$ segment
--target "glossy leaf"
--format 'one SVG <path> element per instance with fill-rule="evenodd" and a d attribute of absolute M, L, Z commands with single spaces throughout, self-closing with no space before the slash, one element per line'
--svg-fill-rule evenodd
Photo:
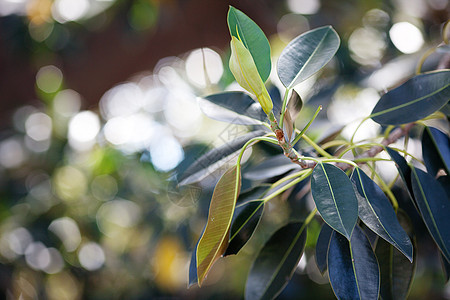
<path fill-rule="evenodd" d="M 227 92 L 210 95 L 203 98 L 198 98 L 198 103 L 200 108 L 205 115 L 212 119 L 229 123 L 243 125 L 258 125 L 266 121 L 267 117 L 260 105 L 259 105 L 248 95 L 242 92 L 234 91 L 236 92 Z"/>
<path fill-rule="evenodd" d="M 381 283 L 380 287 L 380 295 L 383 300 L 387 300 L 406 299 L 411 285 L 414 274 L 416 264 L 415 253 L 412 262 L 411 262 L 399 251 L 383 239 L 378 239 L 375 252 L 380 266 Z M 405 229 L 413 227 L 409 220 L 406 220 L 407 216 L 399 211 L 399 221 Z M 406 221 L 409 224 L 405 224 Z"/>
<path fill-rule="evenodd" d="M 418 209 L 417 205 L 413 196 L 413 193 L 411 181 L 411 169 L 404 157 L 402 156 L 396 151 L 388 147 L 385 148 L 385 149 L 393 161 L 395 162 L 396 166 L 401 178 L 407 189 L 407 191 L 410 197 L 413 201 L 413 203 L 416 207 L 418 211 Z"/>
<path fill-rule="evenodd" d="M 370 117 L 376 122 L 380 124 L 393 125 L 403 124 L 413 122 L 424 118 L 443 107 L 450 100 L 450 70 L 446 70 L 417 75 L 400 86 L 391 90 L 382 96 L 373 110 Z"/>
<path fill-rule="evenodd" d="M 326 65 L 336 53 L 340 44 L 339 36 L 331 26 L 325 26 L 307 32 L 297 37 L 288 44 L 282 52 L 278 60 L 277 69 L 278 76 L 285 87 L 291 88 L 307 79 Z"/>
<path fill-rule="evenodd" d="M 350 240 L 351 233 L 356 223 L 358 215 L 358 201 L 355 195 L 351 182 L 345 173 L 340 169 L 330 164 L 317 163 L 312 174 L 311 185 L 312 196 L 315 202 L 316 206 L 324 221 L 335 230 L 342 234 Z"/>
<path fill-rule="evenodd" d="M 235 254 L 237 254 L 244 245 L 245 245 L 252 235 L 258 224 L 262 215 L 264 207 L 264 201 L 253 201 L 246 204 L 241 208 L 239 212 L 236 209 L 237 216 L 233 222 L 231 228 L 230 238 L 229 243 L 224 256 Z"/>
<path fill-rule="evenodd" d="M 291 170 L 295 169 L 302 170 L 298 165 L 292 163 L 290 159 L 281 154 L 279 155 L 273 156 L 265 160 L 261 163 L 253 167 L 247 169 L 245 173 L 244 172 L 244 177 L 253 180 L 261 180 L 270 178 L 281 175 Z"/>
<path fill-rule="evenodd" d="M 273 299 L 279 294 L 286 285 L 292 276 L 303 253 L 307 234 L 302 223 L 290 223 L 275 232 L 265 244 L 258 254 L 251 268 L 246 284 L 245 299 Z"/>
<path fill-rule="evenodd" d="M 330 239 L 333 232 L 333 229 L 330 227 L 325 223 L 324 223 L 319 234 L 316 245 L 315 252 L 316 263 L 319 270 L 323 275 L 327 269 L 327 258 Z"/>
<path fill-rule="evenodd" d="M 231 50 L 231 54 L 229 62 L 229 68 L 239 85 L 252 94 L 256 96 L 257 100 L 266 114 L 269 114 L 273 107 L 273 104 L 264 83 L 258 73 L 257 69 L 250 52 L 239 39 L 233 36 L 230 44 Z"/>
<path fill-rule="evenodd" d="M 231 36 L 242 40 L 245 47 L 249 50 L 254 61 L 261 79 L 265 82 L 269 77 L 271 70 L 271 56 L 270 45 L 264 33 L 257 24 L 241 11 L 231 6 L 230 5 L 227 18 L 229 28 Z"/>
<path fill-rule="evenodd" d="M 422 153 L 423 157 L 428 173 L 433 176 L 437 176 L 436 175 L 440 169 L 445 169 L 446 173 L 450 175 L 450 140 L 448 136 L 444 133 L 436 128 L 430 127 L 425 127 L 422 137 Z"/>
<path fill-rule="evenodd" d="M 266 132 L 261 130 L 257 130 L 241 136 L 219 147 L 209 151 L 200 157 L 180 175 L 178 177 L 179 185 L 185 185 L 197 182 L 203 179 L 220 168 L 232 158 L 238 155 L 238 151 L 243 147 L 246 142 L 255 137 L 264 135 Z"/>
<path fill-rule="evenodd" d="M 349 244 L 345 237 L 334 231 L 330 240 L 328 256 L 328 272 L 331 285 L 335 294 L 338 299 L 378 299 L 380 282 L 380 276 L 378 263 L 374 253 L 368 240 L 360 228 L 356 226 Z"/>
<path fill-rule="evenodd" d="M 351 179 L 354 185 L 358 202 L 359 217 L 371 230 L 401 251 L 410 261 L 412 261 L 413 255 L 413 246 L 408 236 L 399 223 L 395 212 L 387 197 L 378 185 L 373 181 L 359 168 L 355 168 L 351 177 Z"/>
<path fill-rule="evenodd" d="M 225 173 L 218 182 L 214 190 L 210 205 L 207 223 L 203 234 L 198 243 L 196 260 L 197 264 L 197 273 L 199 286 L 201 285 L 213 264 L 225 251 L 228 245 L 230 228 L 236 201 L 240 191 L 241 180 L 240 171 L 240 167 L 234 166 Z"/>
<path fill-rule="evenodd" d="M 411 167 L 412 171 L 412 184 L 414 195 L 424 222 L 428 230 L 441 251 L 445 258 L 450 262 L 450 202 L 444 189 L 431 175 L 417 168 Z"/>

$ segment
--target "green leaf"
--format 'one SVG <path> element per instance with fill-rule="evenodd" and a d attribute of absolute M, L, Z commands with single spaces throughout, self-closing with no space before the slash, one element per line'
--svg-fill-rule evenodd
<path fill-rule="evenodd" d="M 444 189 L 434 178 L 434 177 L 423 171 L 412 166 L 411 165 L 412 175 L 412 184 L 414 195 L 424 222 L 437 245 L 448 262 L 450 262 L 450 202 Z"/>
<path fill-rule="evenodd" d="M 217 184 L 214 190 L 210 205 L 207 223 L 203 234 L 198 243 L 196 260 L 197 264 L 197 273 L 199 287 L 201 285 L 213 264 L 225 251 L 228 245 L 230 227 L 237 198 L 239 194 L 241 182 L 240 170 L 240 166 L 234 166 L 223 175 Z"/>
<path fill-rule="evenodd" d="M 198 103 L 200 108 L 205 115 L 212 119 L 229 123 L 243 125 L 259 125 L 267 120 L 267 116 L 258 104 L 248 95 L 242 92 L 226 92 L 210 95 L 203 98 L 197 98 Z"/>
<path fill-rule="evenodd" d="M 378 239 L 375 251 L 380 267 L 381 282 L 380 297 L 384 300 L 406 299 L 411 285 L 414 274 L 416 264 L 415 253 L 412 262 L 411 262 L 399 251 L 383 239 Z M 406 227 L 412 228 L 412 226 L 405 213 L 399 213 L 399 222 Z M 404 222 L 408 222 L 407 226 Z"/>
<path fill-rule="evenodd" d="M 264 201 L 253 201 L 248 203 L 241 207 L 239 213 L 236 209 L 237 216 L 232 224 L 231 229 L 229 244 L 224 255 L 225 256 L 235 254 L 237 254 L 244 245 L 245 245 L 252 235 L 258 224 L 261 218 L 263 212 L 264 206 Z"/>
<path fill-rule="evenodd" d="M 245 143 L 251 139 L 258 136 L 263 136 L 266 132 L 261 130 L 257 130 L 246 134 L 235 139 L 217 148 L 210 150 L 199 158 L 182 173 L 178 175 L 179 186 L 186 185 L 200 181 L 217 170 L 234 157 L 238 155 L 238 153 Z"/>
<path fill-rule="evenodd" d="M 273 103 L 263 81 L 258 73 L 257 68 L 249 51 L 240 40 L 233 36 L 230 44 L 231 50 L 231 54 L 229 62 L 229 68 L 239 85 L 252 94 L 255 95 L 257 100 L 266 114 L 269 114 L 273 108 Z"/>
<path fill-rule="evenodd" d="M 359 168 L 355 168 L 351 177 L 351 179 L 354 185 L 358 202 L 359 217 L 371 230 L 401 251 L 410 261 L 412 261 L 413 255 L 413 246 L 408 236 L 399 223 L 395 212 L 386 196 L 379 186 L 374 182 Z"/>
<path fill-rule="evenodd" d="M 328 272 L 331 285 L 335 294 L 338 299 L 378 299 L 380 283 L 380 275 L 378 263 L 369 241 L 360 228 L 356 226 L 353 232 L 350 244 L 343 236 L 336 232 L 332 234 L 329 246 L 328 259 Z"/>
<path fill-rule="evenodd" d="M 340 169 L 330 164 L 318 163 L 314 169 L 311 181 L 311 189 L 312 195 L 318 210 L 325 222 L 335 230 L 342 234 L 350 240 L 351 235 L 356 223 L 358 215 L 358 201 L 355 195 L 351 182 L 345 173 Z"/>
<path fill-rule="evenodd" d="M 380 124 L 391 125 L 398 125 L 417 121 L 426 117 L 447 104 L 450 99 L 450 70 L 444 70 L 418 75 L 396 88 L 391 90 L 382 96 L 373 110 L 370 117 L 376 122 Z"/>
<path fill-rule="evenodd" d="M 316 263 L 319 270 L 323 275 L 327 269 L 327 258 L 330 239 L 333 232 L 333 229 L 330 227 L 325 223 L 324 223 L 319 234 L 319 236 L 317 240 L 315 253 Z"/>
<path fill-rule="evenodd" d="M 249 50 L 257 68 L 259 74 L 263 82 L 267 80 L 271 71 L 271 54 L 270 45 L 267 38 L 264 33 L 257 24 L 241 11 L 231 6 L 230 6 L 227 17 L 228 25 L 231 36 L 235 37 L 241 40 L 245 47 Z"/>
<path fill-rule="evenodd" d="M 407 191 L 413 203 L 417 210 L 418 211 L 419 211 L 414 196 L 413 198 L 413 193 L 411 181 L 411 169 L 408 164 L 404 157 L 402 156 L 394 150 L 388 147 L 384 147 L 391 158 L 395 163 L 398 171 L 402 180 L 405 185 Z"/>
<path fill-rule="evenodd" d="M 302 223 L 290 223 L 275 232 L 265 244 L 258 254 L 256 259 L 251 268 L 246 284 L 245 299 L 273 299 L 278 295 L 287 284 L 294 272 L 303 253 L 305 245 L 307 233 Z"/>
<path fill-rule="evenodd" d="M 433 176 L 437 176 L 436 175 L 440 169 L 445 169 L 446 173 L 450 175 L 450 140 L 448 136 L 444 133 L 436 128 L 430 127 L 425 127 L 422 137 L 422 153 L 423 157 L 428 173 Z"/>
<path fill-rule="evenodd" d="M 340 38 L 334 29 L 330 26 L 325 26 L 307 32 L 297 37 L 288 44 L 282 52 L 277 63 L 277 72 L 281 81 L 286 88 L 291 88 L 307 79 L 326 65 L 336 53 L 340 44 Z"/>

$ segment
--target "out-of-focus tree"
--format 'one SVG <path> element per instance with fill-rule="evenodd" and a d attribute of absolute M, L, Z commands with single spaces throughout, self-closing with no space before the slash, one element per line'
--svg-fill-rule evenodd
<path fill-rule="evenodd" d="M 172 171 L 182 171 L 211 148 L 225 144 L 248 131 L 246 127 L 217 122 L 204 117 L 196 104 L 196 97 L 236 87 L 228 67 L 229 52 L 226 13 L 229 3 L 244 11 L 261 26 L 271 42 L 273 56 L 277 57 L 288 41 L 309 29 L 331 23 L 340 35 L 342 43 L 337 55 L 319 77 L 315 77 L 298 87 L 305 103 L 297 122 L 300 127 L 317 104 L 328 105 L 327 115 L 334 127 L 348 124 L 350 116 L 345 112 L 364 101 L 361 111 L 352 111 L 351 119 L 358 118 L 371 109 L 380 93 L 414 74 L 416 65 L 426 50 L 438 45 L 443 24 L 449 17 L 449 1 L 436 0 L 394 1 L 336 1 L 316 0 L 260 1 L 256 6 L 254 1 L 48 0 L 3 0 L 0 4 L 0 200 L 0 292 L 3 298 L 93 299 L 179 297 L 188 298 L 241 297 L 253 254 L 272 233 L 262 231 L 253 237 L 240 255 L 217 262 L 203 287 L 186 289 L 190 255 L 205 223 L 212 190 L 220 174 L 214 174 L 196 185 L 177 190 Z M 411 298 L 445 297 L 443 275 L 435 255 L 437 250 L 428 235 L 420 235 L 416 275 Z M 334 297 L 324 278 L 301 261 L 291 281 L 280 298 Z M 277 205 L 263 223 L 280 224 L 290 212 L 286 205 Z M 433 51 L 425 60 L 422 70 L 434 70 L 439 62 L 445 62 L 446 51 Z M 317 137 L 332 126 L 319 118 L 310 129 Z M 269 78 L 272 96 L 277 94 L 280 84 L 273 74 Z M 360 129 L 358 139 L 364 139 L 372 132 L 370 127 Z M 318 223 L 311 226 L 309 236 L 316 237 L 320 228 Z M 254 149 L 263 153 L 273 153 L 273 148 Z M 306 241 L 306 254 L 312 253 L 308 247 L 312 242 Z M 423 226 L 415 229 L 418 233 L 427 229 Z M 418 144 L 413 137 L 409 145 Z"/>

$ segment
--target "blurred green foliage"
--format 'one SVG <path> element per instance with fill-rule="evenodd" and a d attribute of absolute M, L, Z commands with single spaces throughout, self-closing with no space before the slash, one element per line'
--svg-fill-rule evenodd
<path fill-rule="evenodd" d="M 216 264 L 203 287 L 187 289 L 187 272 L 190 253 L 204 225 L 212 187 L 219 177 L 213 176 L 201 185 L 177 191 L 171 172 L 184 157 L 185 161 L 177 168 L 183 168 L 209 149 L 247 131 L 244 127 L 227 125 L 204 118 L 196 106 L 195 97 L 225 88 L 231 81 L 228 67 L 215 80 L 212 74 L 218 67 L 205 59 L 208 76 L 204 76 L 203 62 L 197 63 L 192 74 L 186 66 L 194 54 L 180 54 L 179 58 L 162 59 L 154 69 L 111 88 L 96 106 L 84 111 L 83 97 L 64 82 L 64 70 L 53 66 L 65 54 L 77 55 L 78 33 L 101 27 L 109 18 L 124 18 L 126 30 L 147 34 L 164 25 L 164 11 L 159 7 L 163 1 L 92 1 L 48 0 L 6 1 L 0 3 L 2 38 L 37 64 L 36 89 L 38 100 L 16 109 L 10 123 L 0 133 L 0 297 L 10 299 L 141 299 L 175 297 L 188 298 L 235 298 L 242 294 L 253 251 L 262 245 L 272 232 L 258 232 L 239 255 L 221 260 Z M 332 23 L 344 42 L 337 55 L 319 77 L 299 87 L 307 95 L 305 112 L 311 112 L 316 104 L 332 105 L 312 133 L 317 136 L 340 125 L 338 117 L 348 118 L 345 112 L 356 103 L 369 102 L 373 95 L 412 75 L 422 52 L 440 42 L 440 28 L 449 16 L 449 4 L 446 0 L 382 1 L 308 1 L 270 1 L 276 8 L 270 17 L 278 21 L 278 33 L 269 38 L 276 57 L 289 39 L 311 28 Z M 418 263 L 410 299 L 449 298 L 447 285 L 430 238 L 423 225 L 417 229 Z M 326 279 L 302 263 L 279 299 L 334 298 Z M 307 203 L 296 199 L 278 199 L 261 221 L 272 225 L 261 228 L 276 228 Z M 309 226 L 304 259 L 313 260 L 313 246 L 321 226 Z M 404 42 L 389 29 L 400 21 L 415 27 L 404 33 L 411 43 Z M 422 69 L 434 69 L 445 53 L 434 53 L 426 61 Z M 217 50 L 222 58 L 219 64 L 227 66 L 226 49 Z M 275 151 L 269 147 L 254 149 L 261 154 Z M 209 77 L 212 81 L 201 84 L 196 79 Z M 270 78 L 271 83 L 276 86 L 277 78 Z M 398 194 L 400 201 L 408 196 Z M 244 182 L 243 191 L 250 189 Z M 301 114 L 297 122 L 304 120 Z"/>

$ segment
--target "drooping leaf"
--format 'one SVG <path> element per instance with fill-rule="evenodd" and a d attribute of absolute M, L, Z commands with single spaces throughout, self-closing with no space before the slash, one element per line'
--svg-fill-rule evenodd
<path fill-rule="evenodd" d="M 414 195 L 424 222 L 428 230 L 439 248 L 446 259 L 450 262 L 450 202 L 444 189 L 432 176 L 425 172 L 412 166 L 411 165 L 412 175 L 412 184 Z"/>
<path fill-rule="evenodd" d="M 263 212 L 264 206 L 264 201 L 253 201 L 246 204 L 241 208 L 239 212 L 236 210 L 237 216 L 233 222 L 231 227 L 230 238 L 228 246 L 224 254 L 224 256 L 235 254 L 237 254 L 244 245 L 245 245 L 252 235 L 258 224 Z"/>
<path fill-rule="evenodd" d="M 241 11 L 231 6 L 230 6 L 227 17 L 228 25 L 231 36 L 240 39 L 246 48 L 249 50 L 257 68 L 259 74 L 263 82 L 267 80 L 271 71 L 271 54 L 270 45 L 267 38 L 264 33 L 258 25 Z"/>
<path fill-rule="evenodd" d="M 185 185 L 197 182 L 203 179 L 221 167 L 232 158 L 235 157 L 246 142 L 255 137 L 264 135 L 266 131 L 258 130 L 241 136 L 219 147 L 209 151 L 200 157 L 181 174 L 178 175 L 179 185 Z"/>
<path fill-rule="evenodd" d="M 375 251 L 380 267 L 381 282 L 380 295 L 383 300 L 387 300 L 406 299 L 411 285 L 414 274 L 416 264 L 415 251 L 414 251 L 412 263 L 399 251 L 383 239 L 378 239 Z M 407 231 L 407 228 L 412 228 L 412 225 L 406 214 L 399 211 L 398 220 Z M 415 247 L 413 237 L 412 239 L 414 249 Z"/>
<path fill-rule="evenodd" d="M 285 137 L 289 142 L 293 140 L 295 136 L 294 134 L 295 130 L 295 121 L 303 105 L 302 99 L 296 91 L 292 89 L 292 92 L 289 98 L 286 109 L 284 117 L 283 126 L 283 130 L 285 133 Z"/>
<path fill-rule="evenodd" d="M 374 182 L 359 168 L 355 168 L 352 174 L 351 179 L 354 185 L 358 202 L 359 217 L 371 230 L 401 251 L 410 261 L 412 261 L 413 255 L 413 246 L 408 236 L 399 223 L 395 212 L 387 197 L 378 185 Z"/>
<path fill-rule="evenodd" d="M 330 227 L 325 223 L 324 223 L 319 234 L 316 245 L 316 249 L 315 253 L 316 263 L 319 270 L 323 275 L 327 269 L 327 258 L 330 239 L 333 232 L 333 229 Z"/>
<path fill-rule="evenodd" d="M 261 163 L 255 166 L 250 168 L 244 173 L 244 177 L 253 180 L 261 180 L 270 178 L 281 175 L 291 170 L 295 169 L 302 170 L 298 165 L 292 163 L 290 159 L 285 156 L 281 154 L 279 155 L 273 156 L 265 160 Z"/>
<path fill-rule="evenodd" d="M 436 128 L 430 127 L 425 127 L 422 137 L 422 153 L 423 157 L 428 173 L 433 176 L 437 176 L 436 175 L 440 169 L 445 169 L 446 173 L 450 175 L 450 140 L 448 136 L 444 133 Z"/>
<path fill-rule="evenodd" d="M 295 123 L 295 121 L 303 106 L 303 102 L 299 94 L 294 90 L 292 90 L 292 94 L 291 94 L 287 105 L 287 109 L 290 113 L 292 119 Z"/>
<path fill-rule="evenodd" d="M 260 105 L 259 105 L 248 95 L 242 92 L 236 91 L 231 92 L 226 92 L 210 95 L 203 98 L 197 98 L 198 103 L 200 108 L 205 115 L 212 119 L 229 123 L 243 125 L 258 125 L 266 121 L 267 117 Z"/>
<path fill-rule="evenodd" d="M 358 201 L 355 195 L 351 182 L 345 173 L 340 169 L 330 164 L 317 163 L 312 174 L 311 185 L 312 195 L 318 210 L 325 222 L 335 230 L 342 234 L 350 240 L 351 234 L 357 220 L 358 214 Z"/>
<path fill-rule="evenodd" d="M 418 75 L 409 80 L 398 87 L 389 91 L 381 97 L 371 114 L 371 118 L 376 122 L 380 124 L 391 125 L 398 125 L 413 122 L 424 118 L 443 107 L 450 99 L 450 70 L 442 70 Z"/>
<path fill-rule="evenodd" d="M 330 240 L 328 256 L 328 272 L 331 285 L 335 294 L 338 299 L 378 299 L 380 283 L 380 275 L 378 263 L 374 253 L 368 240 L 360 228 L 356 226 L 353 232 L 350 244 L 345 237 L 334 231 Z"/>
<path fill-rule="evenodd" d="M 307 79 L 326 65 L 336 53 L 340 44 L 339 36 L 331 26 L 325 26 L 307 32 L 297 37 L 288 44 L 282 52 L 277 63 L 277 72 L 281 81 L 286 88 L 291 88 L 303 81 Z"/>
<path fill-rule="evenodd" d="M 302 223 L 290 223 L 275 232 L 265 244 L 258 254 L 252 266 L 246 284 L 245 299 L 273 299 L 279 294 L 286 285 L 292 276 L 303 253 L 307 234 Z"/>
<path fill-rule="evenodd" d="M 213 264 L 225 251 L 228 245 L 230 228 L 236 201 L 240 191 L 241 179 L 239 166 L 234 166 L 225 173 L 218 182 L 214 190 L 210 205 L 207 223 L 203 234 L 198 243 L 196 260 L 197 264 L 197 273 L 199 286 L 201 285 Z"/>
<path fill-rule="evenodd" d="M 273 104 L 263 81 L 258 73 L 258 71 L 250 52 L 239 39 L 233 36 L 230 44 L 231 50 L 231 54 L 229 62 L 229 68 L 239 85 L 255 96 L 265 113 L 268 114 L 272 111 Z"/>
<path fill-rule="evenodd" d="M 389 155 L 393 161 L 394 161 L 401 178 L 406 188 L 406 190 L 411 200 L 417 211 L 419 211 L 416 201 L 413 195 L 412 185 L 411 180 L 411 169 L 408 164 L 405 158 L 398 153 L 394 150 L 388 147 L 384 147 Z"/>

